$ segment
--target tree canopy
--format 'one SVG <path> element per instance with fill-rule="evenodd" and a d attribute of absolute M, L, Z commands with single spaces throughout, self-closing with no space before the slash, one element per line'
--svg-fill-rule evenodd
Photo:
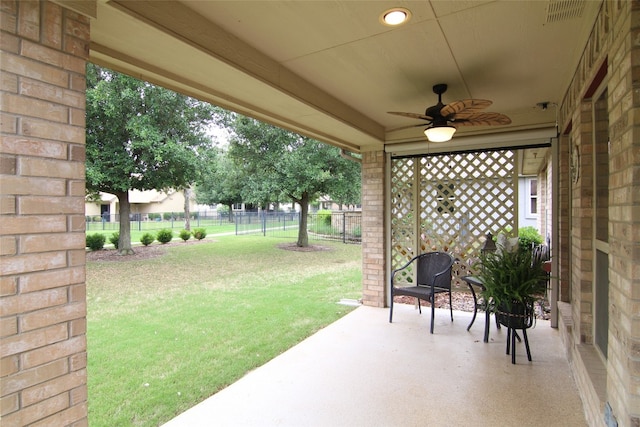
<path fill-rule="evenodd" d="M 175 188 L 180 189 L 186 188 L 195 181 L 201 169 L 201 152 L 209 148 L 210 140 L 206 135 L 206 129 L 218 110 L 211 105 L 177 93 L 92 64 L 87 64 L 86 116 L 86 172 L 87 190 L 95 192 L 102 191 L 116 195 L 120 203 L 120 232 L 119 251 L 124 254 L 132 252 L 130 238 L 128 189 L 142 190 Z"/>
<path fill-rule="evenodd" d="M 301 209 L 301 218 L 297 242 L 297 246 L 308 246 L 307 224 L 308 204 L 323 195 L 328 195 L 342 203 L 359 204 L 360 188 L 360 164 L 341 158 L 339 149 L 320 142 L 244 116 L 233 114 L 227 114 L 225 122 L 231 136 L 228 155 L 233 161 L 243 180 L 241 194 L 243 202 L 250 202 L 265 206 L 269 203 L 291 201 L 298 203 Z"/>

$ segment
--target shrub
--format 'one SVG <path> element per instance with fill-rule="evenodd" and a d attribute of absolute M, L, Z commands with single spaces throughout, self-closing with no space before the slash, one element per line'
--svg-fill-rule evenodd
<path fill-rule="evenodd" d="M 113 232 L 109 238 L 110 243 L 114 245 L 115 249 L 118 249 L 119 237 L 119 232 Z"/>
<path fill-rule="evenodd" d="M 167 221 L 171 220 L 173 215 L 169 212 L 166 212 L 162 214 L 163 219 Z"/>
<path fill-rule="evenodd" d="M 157 219 L 161 219 L 161 214 L 157 213 L 149 213 L 148 215 L 148 219 L 152 221 L 153 221 Z"/>
<path fill-rule="evenodd" d="M 192 233 L 195 239 L 200 240 L 204 239 L 205 238 L 207 233 L 205 228 L 195 228 Z"/>
<path fill-rule="evenodd" d="M 86 246 L 90 248 L 90 249 L 94 251 L 103 249 L 106 238 L 103 234 L 97 233 L 89 235 L 86 235 Z"/>
<path fill-rule="evenodd" d="M 331 226 L 331 220 L 332 214 L 330 210 L 319 210 L 317 213 L 317 220 L 319 225 L 324 225 Z"/>
<path fill-rule="evenodd" d="M 518 233 L 518 244 L 520 248 L 525 248 L 529 249 L 534 245 L 538 245 L 542 243 L 543 239 L 535 227 L 529 226 L 519 228 Z"/>
<path fill-rule="evenodd" d="M 190 239 L 191 235 L 191 232 L 188 230 L 181 230 L 179 234 L 180 238 L 185 242 Z"/>
<path fill-rule="evenodd" d="M 171 241 L 173 237 L 173 233 L 171 229 L 162 229 L 157 232 L 156 240 L 157 239 L 160 243 L 165 244 Z"/>
<path fill-rule="evenodd" d="M 150 233 L 146 233 L 141 236 L 140 241 L 144 246 L 147 246 L 151 244 L 155 239 L 154 235 Z"/>

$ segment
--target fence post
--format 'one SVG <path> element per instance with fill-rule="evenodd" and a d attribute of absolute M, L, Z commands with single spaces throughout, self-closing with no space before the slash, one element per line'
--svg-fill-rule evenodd
<path fill-rule="evenodd" d="M 343 240 L 343 244 L 346 243 L 346 212 L 343 211 L 342 214 L 343 217 L 342 220 L 343 225 L 342 230 Z"/>

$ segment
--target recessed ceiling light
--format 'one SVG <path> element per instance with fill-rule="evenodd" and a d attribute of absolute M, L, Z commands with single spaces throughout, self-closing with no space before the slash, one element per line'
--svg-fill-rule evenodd
<path fill-rule="evenodd" d="M 411 15 L 410 10 L 403 8 L 397 7 L 388 10 L 382 13 L 380 17 L 380 21 L 385 25 L 392 26 L 397 26 L 406 23 L 410 19 Z"/>

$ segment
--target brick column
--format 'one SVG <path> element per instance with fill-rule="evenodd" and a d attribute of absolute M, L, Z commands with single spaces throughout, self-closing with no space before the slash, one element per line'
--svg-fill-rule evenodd
<path fill-rule="evenodd" d="M 385 153 L 381 151 L 363 153 L 362 164 L 362 247 L 363 303 L 368 306 L 385 307 L 386 282 L 385 277 L 386 249 L 387 243 L 385 239 Z"/>
<path fill-rule="evenodd" d="M 85 62 L 88 55 L 89 19 L 53 3 L 10 1 L 1 2 L 1 75 L 0 210 L 0 409 L 1 423 L 6 426 L 39 425 L 87 425 L 85 251 L 84 219 L 85 101 Z"/>

